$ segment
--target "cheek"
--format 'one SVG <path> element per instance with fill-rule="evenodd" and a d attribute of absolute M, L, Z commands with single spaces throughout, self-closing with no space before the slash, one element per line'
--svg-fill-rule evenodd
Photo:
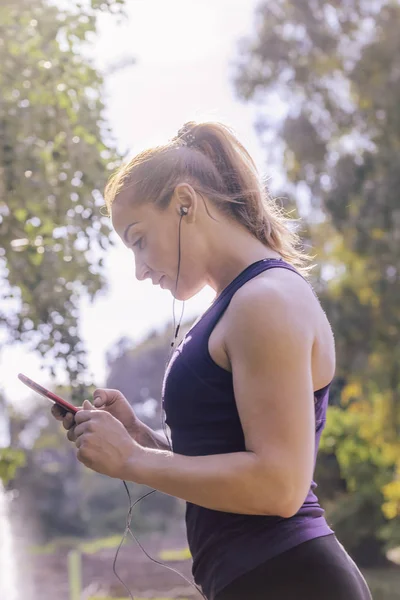
<path fill-rule="evenodd" d="M 152 248 L 154 248 L 154 254 L 157 254 L 159 260 L 163 262 L 171 263 L 171 260 L 177 260 L 178 254 L 178 239 L 177 232 L 175 232 L 171 229 L 166 227 L 154 232 L 156 233 L 152 237 Z M 182 240 L 181 242 L 181 248 L 182 246 Z"/>
<path fill-rule="evenodd" d="M 161 272 L 168 273 L 173 268 L 175 252 L 171 246 L 171 241 L 166 238 L 165 233 L 157 237 L 157 234 L 148 238 L 142 256 L 145 261 L 153 270 Z M 176 258 L 178 254 L 178 250 L 176 247 Z"/>

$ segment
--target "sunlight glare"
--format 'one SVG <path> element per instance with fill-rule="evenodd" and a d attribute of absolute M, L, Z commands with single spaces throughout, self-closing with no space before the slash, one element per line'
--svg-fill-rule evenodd
<path fill-rule="evenodd" d="M 16 567 L 17 561 L 16 554 L 11 526 L 9 518 L 9 502 L 1 480 L 0 483 L 0 571 L 1 575 L 0 580 L 0 598 L 7 600 L 19 600 L 19 595 L 17 589 L 17 572 Z"/>

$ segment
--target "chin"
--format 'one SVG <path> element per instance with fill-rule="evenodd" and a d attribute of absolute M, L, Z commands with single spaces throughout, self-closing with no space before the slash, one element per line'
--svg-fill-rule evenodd
<path fill-rule="evenodd" d="M 176 294 L 171 291 L 171 295 L 177 300 L 182 301 L 186 301 L 192 298 L 192 297 L 196 295 L 196 291 L 191 293 L 186 290 L 179 290 Z"/>
<path fill-rule="evenodd" d="M 176 299 L 180 301 L 186 301 L 192 298 L 200 292 L 205 286 L 205 284 L 202 284 L 198 286 L 194 286 L 190 288 L 184 287 L 183 288 L 178 285 L 178 289 L 176 294 L 172 289 L 171 292 L 172 296 Z"/>

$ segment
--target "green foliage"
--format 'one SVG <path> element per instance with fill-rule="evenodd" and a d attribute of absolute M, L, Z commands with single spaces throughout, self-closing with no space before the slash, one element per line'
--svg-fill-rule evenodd
<path fill-rule="evenodd" d="M 17 450 L 9 448 L 0 448 L 0 481 L 6 484 L 15 477 L 17 469 L 24 466 L 26 461 L 25 455 L 22 450 Z"/>
<path fill-rule="evenodd" d="M 329 512 L 339 537 L 348 539 L 361 553 L 375 542 L 385 540 L 388 547 L 400 544 L 400 459 L 400 345 L 399 341 L 400 249 L 399 161 L 400 157 L 400 72 L 397 65 L 400 52 L 400 3 L 387 0 L 367 2 L 279 0 L 274 3 L 262 2 L 257 10 L 254 37 L 243 42 L 235 81 L 238 92 L 243 99 L 260 101 L 261 109 L 257 127 L 266 148 L 273 147 L 287 174 L 287 189 L 292 196 L 300 189 L 308 200 L 308 212 L 303 210 L 321 267 L 315 278 L 321 301 L 335 332 L 337 355 L 337 376 L 343 384 L 337 409 L 330 409 L 322 444 L 323 452 L 335 455 L 345 487 L 336 498 L 337 509 Z M 275 97 L 286 103 L 286 111 L 278 125 L 272 108 Z M 334 481 L 339 482 L 337 472 L 332 472 Z"/>
<path fill-rule="evenodd" d="M 0 447 L 0 487 L 5 486 L 14 478 L 18 468 L 23 467 L 26 463 L 25 453 L 17 447 Z M 0 426 L 7 422 L 7 413 L 9 408 L 2 395 L 0 392 Z"/>
<path fill-rule="evenodd" d="M 119 158 L 111 146 L 109 133 L 103 116 L 102 79 L 84 55 L 85 44 L 89 43 L 96 32 L 96 11 L 121 8 L 124 2 L 92 0 L 91 5 L 69 4 L 66 10 L 42 0 L 18 0 L 4 3 L 0 6 L 0 84 L 2 91 L 0 103 L 0 261 L 1 268 L 0 303 L 0 324 L 7 330 L 9 343 L 20 340 L 28 343 L 43 356 L 44 364 L 52 369 L 56 361 L 66 369 L 73 385 L 78 383 L 85 366 L 85 351 L 78 333 L 78 303 L 81 296 L 87 293 L 92 299 L 105 284 L 102 268 L 103 254 L 110 244 L 108 219 L 100 216 L 99 208 L 103 203 L 101 192 L 111 170 L 118 164 Z"/>

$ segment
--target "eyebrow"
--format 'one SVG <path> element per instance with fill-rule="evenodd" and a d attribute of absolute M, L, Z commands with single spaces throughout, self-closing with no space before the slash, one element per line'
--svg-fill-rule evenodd
<path fill-rule="evenodd" d="M 123 235 L 124 240 L 128 243 L 127 236 L 129 229 L 136 224 L 141 222 L 131 222 L 126 228 Z"/>

